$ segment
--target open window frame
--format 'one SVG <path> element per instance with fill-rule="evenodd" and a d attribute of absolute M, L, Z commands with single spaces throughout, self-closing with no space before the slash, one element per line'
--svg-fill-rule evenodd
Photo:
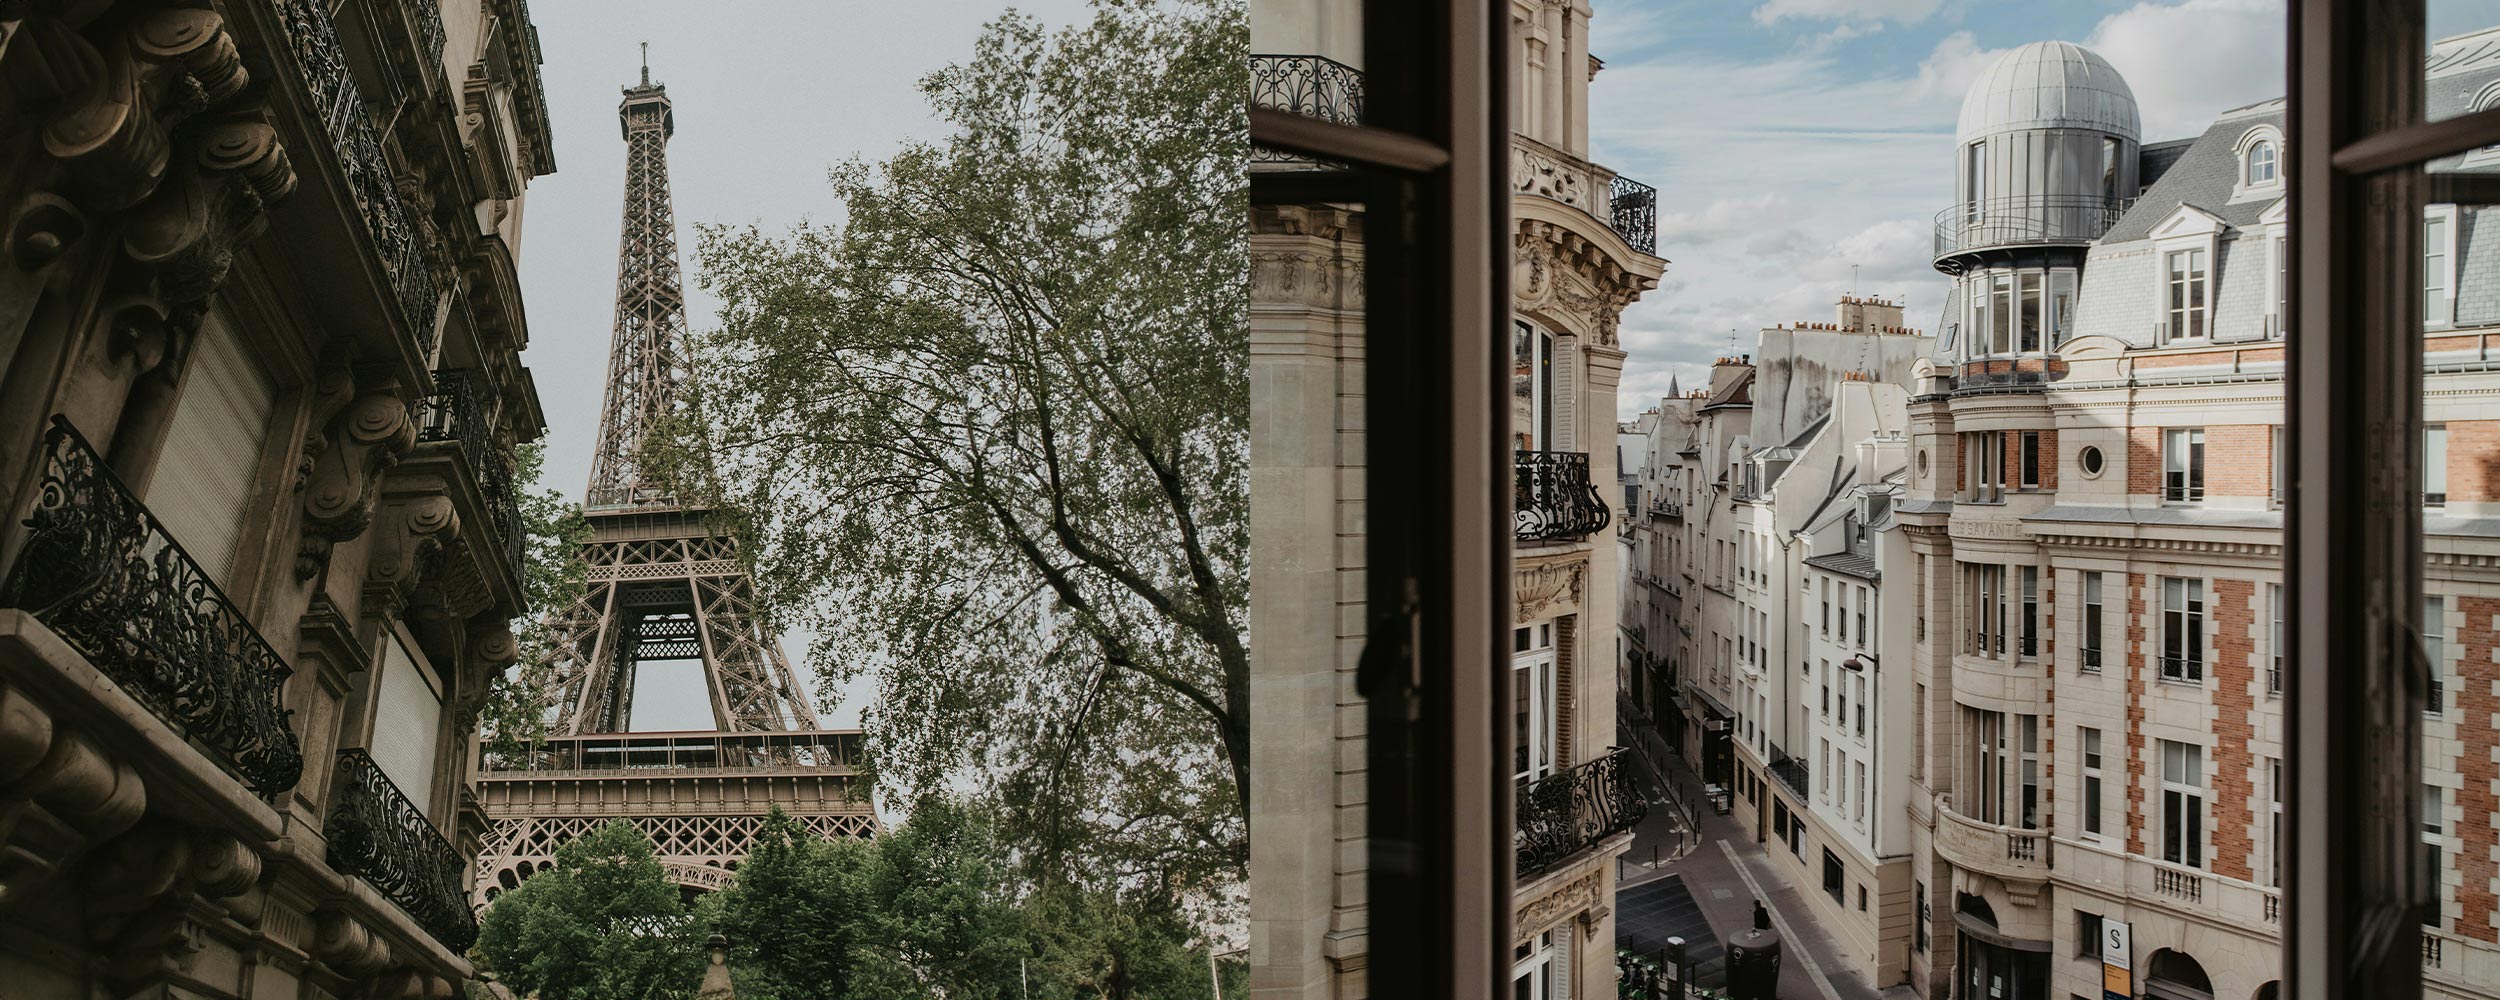
<path fill-rule="evenodd" d="M 2295 0 L 2290 9 L 2287 177 L 2290 191 L 2291 327 L 2306 335 L 2287 338 L 2291 481 L 2286 545 L 2291 666 L 2285 692 L 2291 732 L 2284 996 L 2308 1000 L 2422 996 L 2421 914 L 2438 877 L 2418 851 L 2423 724 L 2431 677 L 2418 640 L 2424 551 L 2418 477 L 2423 464 L 2421 219 L 2428 203 L 2500 204 L 2495 178 L 2425 172 L 2429 162 L 2500 142 L 2500 108 L 2432 122 L 2425 113 L 2425 4 L 2421 1 Z"/>
<path fill-rule="evenodd" d="M 1365 538 L 1367 640 L 1356 678 L 1366 702 L 1367 897 L 1398 901 L 1392 918 L 1367 928 L 1370 996 L 1383 998 L 1490 997 L 1506 993 L 1512 977 L 1513 789 L 1499 749 L 1513 744 L 1508 709 L 1512 518 L 1510 212 L 1509 5 L 1481 0 L 1359 0 L 1363 6 L 1364 111 L 1359 125 L 1253 106 L 1250 117 L 1254 145 L 1341 165 L 1346 169 L 1252 175 L 1254 204 L 1357 203 L 1364 213 L 1365 428 L 1372 445 L 1364 451 L 1366 496 L 1402 498 L 1396 516 L 1369 518 Z"/>

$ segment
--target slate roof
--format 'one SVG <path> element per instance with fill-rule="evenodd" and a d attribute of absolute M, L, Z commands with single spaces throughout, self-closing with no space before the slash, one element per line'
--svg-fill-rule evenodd
<path fill-rule="evenodd" d="M 1751 406 L 1751 390 L 1756 372 L 1750 368 L 1740 376 L 1731 382 L 1723 389 L 1709 397 L 1703 404 L 1702 409 L 1708 409 L 1723 405 L 1736 405 Z"/>
<path fill-rule="evenodd" d="M 2191 205 L 2219 217 L 2234 228 L 2253 226 L 2280 196 L 2231 201 L 2239 175 L 2238 141 L 2247 131 L 2265 124 L 2283 130 L 2285 102 L 2278 99 L 2224 113 L 2190 144 L 2098 242 L 2106 244 L 2143 240 L 2182 204 Z"/>
<path fill-rule="evenodd" d="M 1844 551 L 1830 554 L 1810 557 L 1804 561 L 1807 565 L 1867 580 L 1876 580 L 1880 576 L 1875 559 L 1871 556 Z"/>

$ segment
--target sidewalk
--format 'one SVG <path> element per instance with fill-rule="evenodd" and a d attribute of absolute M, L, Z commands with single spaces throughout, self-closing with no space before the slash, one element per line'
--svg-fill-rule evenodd
<path fill-rule="evenodd" d="M 1649 745 L 1640 747 L 1645 758 L 1666 763 L 1663 777 L 1642 768 L 1644 780 L 1664 779 L 1664 787 L 1650 787 L 1653 804 L 1650 816 L 1637 826 L 1632 850 L 1619 872 L 1617 909 L 1625 919 L 1657 911 L 1660 895 L 1677 896 L 1671 887 L 1643 888 L 1668 879 L 1679 879 L 1717 940 L 1706 944 L 1714 959 L 1711 970 L 1697 969 L 1697 981 L 1710 986 L 1724 981 L 1715 956 L 1727 939 L 1751 928 L 1753 900 L 1762 898 L 1785 942 L 1778 992 L 1779 1000 L 1891 1000 L 1913 996 L 1908 986 L 1876 991 L 1856 963 L 1842 957 L 1829 936 L 1817 925 L 1799 891 L 1766 860 L 1763 846 L 1754 842 L 1732 816 L 1721 816 L 1707 809 L 1700 778 L 1666 746 L 1652 727 L 1623 725 L 1619 733 Z M 1699 829 L 1687 831 L 1679 802 L 1698 804 Z M 1677 844 L 1661 853 L 1666 860 L 1654 869 L 1647 865 L 1650 844 Z M 1704 947 L 1691 933 L 1684 933 L 1689 951 Z M 1619 929 L 1619 936 L 1639 936 Z"/>

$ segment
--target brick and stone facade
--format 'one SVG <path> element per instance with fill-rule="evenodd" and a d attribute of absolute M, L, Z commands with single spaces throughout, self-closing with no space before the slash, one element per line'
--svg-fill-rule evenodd
<path fill-rule="evenodd" d="M 2282 140 L 2283 104 L 2276 100 L 2225 113 L 2173 159 L 2119 189 L 2048 193 L 2060 198 L 2110 197 L 2113 210 L 2083 225 L 2040 202 L 1972 206 L 1973 191 L 1941 218 L 1938 269 L 1955 277 L 1937 353 L 1912 382 L 1910 488 L 1897 513 L 1913 554 L 1933 567 L 2038 566 L 2048 609 L 2037 656 L 1969 656 L 1965 638 L 2009 586 L 1983 573 L 1929 572 L 1908 673 L 1926 692 L 1913 780 L 1913 869 L 1926 879 L 1928 951 L 1911 955 L 1907 978 L 1923 997 L 2100 995 L 2102 965 L 2076 947 L 2100 920 L 2132 928 L 2135 994 L 2260 998 L 2279 980 L 2281 766 L 2287 755 L 2281 691 L 2283 337 L 2278 266 L 2285 211 L 2281 179 L 2248 168 L 2247 150 Z M 2437 848 L 2443 878 L 2436 923 L 2426 925 L 2425 982 L 2430 997 L 2500 997 L 2500 925 L 2495 925 L 2495 736 L 2500 736 L 2500 570 L 2492 560 L 2492 469 L 2500 466 L 2500 381 L 2483 362 L 2500 325 L 2500 243 L 2485 246 L 2486 210 L 2439 206 L 2460 238 L 2426 337 L 2425 423 L 2444 429 L 2446 483 L 2426 483 L 2425 639 L 2443 695 L 2425 718 L 2425 844 Z M 1988 432 L 2036 433 L 2054 464 L 2030 489 L 1974 490 L 1970 444 Z M 2085 121 L 1998 123 L 1988 114 L 1987 73 L 1964 109 L 1965 142 L 2005 129 L 2099 130 L 2132 149 L 2133 106 Z M 2500 79 L 2500 60 L 2445 60 L 2447 90 Z M 2006 57 L 2020 70 L 2025 59 L 2098 62 L 2074 47 L 2044 42 Z M 2052 306 L 2031 320 L 2019 304 L 2035 270 Z M 2027 228 L 2001 213 L 2051 212 Z M 2442 41 L 2440 52 L 2471 50 L 2471 38 Z"/>

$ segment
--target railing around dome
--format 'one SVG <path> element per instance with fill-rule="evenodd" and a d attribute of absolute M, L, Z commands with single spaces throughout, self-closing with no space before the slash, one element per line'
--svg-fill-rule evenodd
<path fill-rule="evenodd" d="M 1942 210 L 1935 218 L 1934 257 L 1940 260 L 1961 252 L 1997 246 L 2075 243 L 2089 243 L 2105 234 L 2132 204 L 2133 199 L 2090 195 L 2026 195 L 1960 203 Z"/>

